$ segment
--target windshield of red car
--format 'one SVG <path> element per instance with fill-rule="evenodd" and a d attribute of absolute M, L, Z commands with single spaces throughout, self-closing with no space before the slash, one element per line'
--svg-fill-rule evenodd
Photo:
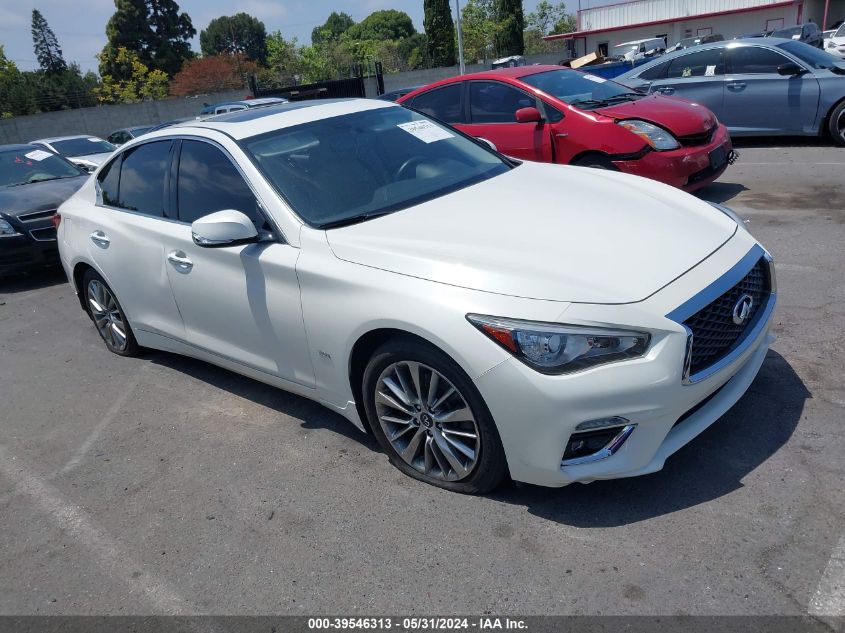
<path fill-rule="evenodd" d="M 630 91 L 631 89 L 598 76 L 569 69 L 562 69 L 542 72 L 522 77 L 521 81 L 550 95 L 568 104 L 584 109 L 593 109 L 616 103 L 640 98 L 645 95 Z"/>

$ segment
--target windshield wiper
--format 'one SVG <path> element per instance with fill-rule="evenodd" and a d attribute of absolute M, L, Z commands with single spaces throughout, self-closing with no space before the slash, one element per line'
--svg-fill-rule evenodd
<path fill-rule="evenodd" d="M 641 98 L 646 96 L 645 94 L 637 92 L 625 92 L 613 96 L 606 99 L 607 102 L 618 100 L 629 100 L 635 98 Z"/>
<path fill-rule="evenodd" d="M 372 219 L 393 213 L 393 211 L 378 211 L 365 213 L 324 223 L 318 226 L 319 229 L 324 230 L 357 224 Z"/>
<path fill-rule="evenodd" d="M 582 99 L 571 102 L 570 105 L 581 107 L 581 106 L 594 107 L 600 107 L 608 105 L 608 101 L 604 99 Z"/>

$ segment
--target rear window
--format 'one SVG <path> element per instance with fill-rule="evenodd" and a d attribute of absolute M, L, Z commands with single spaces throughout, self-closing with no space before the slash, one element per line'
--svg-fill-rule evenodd
<path fill-rule="evenodd" d="M 437 88 L 419 95 L 412 100 L 411 106 L 427 115 L 448 123 L 462 123 L 464 119 L 462 100 L 463 83 L 454 83 L 441 88 Z"/>

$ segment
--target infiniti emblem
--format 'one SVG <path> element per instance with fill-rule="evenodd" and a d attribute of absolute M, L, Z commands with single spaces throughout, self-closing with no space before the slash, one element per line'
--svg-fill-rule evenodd
<path fill-rule="evenodd" d="M 737 301 L 733 307 L 732 316 L 733 322 L 738 325 L 742 325 L 748 318 L 751 312 L 754 302 L 753 298 L 748 294 L 743 294 Z"/>

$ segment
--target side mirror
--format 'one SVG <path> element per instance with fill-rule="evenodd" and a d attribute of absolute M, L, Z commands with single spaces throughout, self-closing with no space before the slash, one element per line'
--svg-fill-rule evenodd
<path fill-rule="evenodd" d="M 534 107 L 526 107 L 517 110 L 515 113 L 516 122 L 521 123 L 539 123 L 543 121 L 542 116 L 538 109 Z"/>
<path fill-rule="evenodd" d="M 788 62 L 777 67 L 777 71 L 779 75 L 786 76 L 794 76 L 804 74 L 805 69 L 797 64 L 792 62 Z"/>
<path fill-rule="evenodd" d="M 476 140 L 480 141 L 488 146 L 494 151 L 498 151 L 498 150 L 495 144 L 491 141 L 485 138 L 481 137 L 476 137 Z"/>
<path fill-rule="evenodd" d="M 258 233 L 252 221 L 242 212 L 234 210 L 223 210 L 202 217 L 194 221 L 191 226 L 193 240 L 196 245 L 203 247 L 221 247 L 239 245 L 257 241 Z"/>

